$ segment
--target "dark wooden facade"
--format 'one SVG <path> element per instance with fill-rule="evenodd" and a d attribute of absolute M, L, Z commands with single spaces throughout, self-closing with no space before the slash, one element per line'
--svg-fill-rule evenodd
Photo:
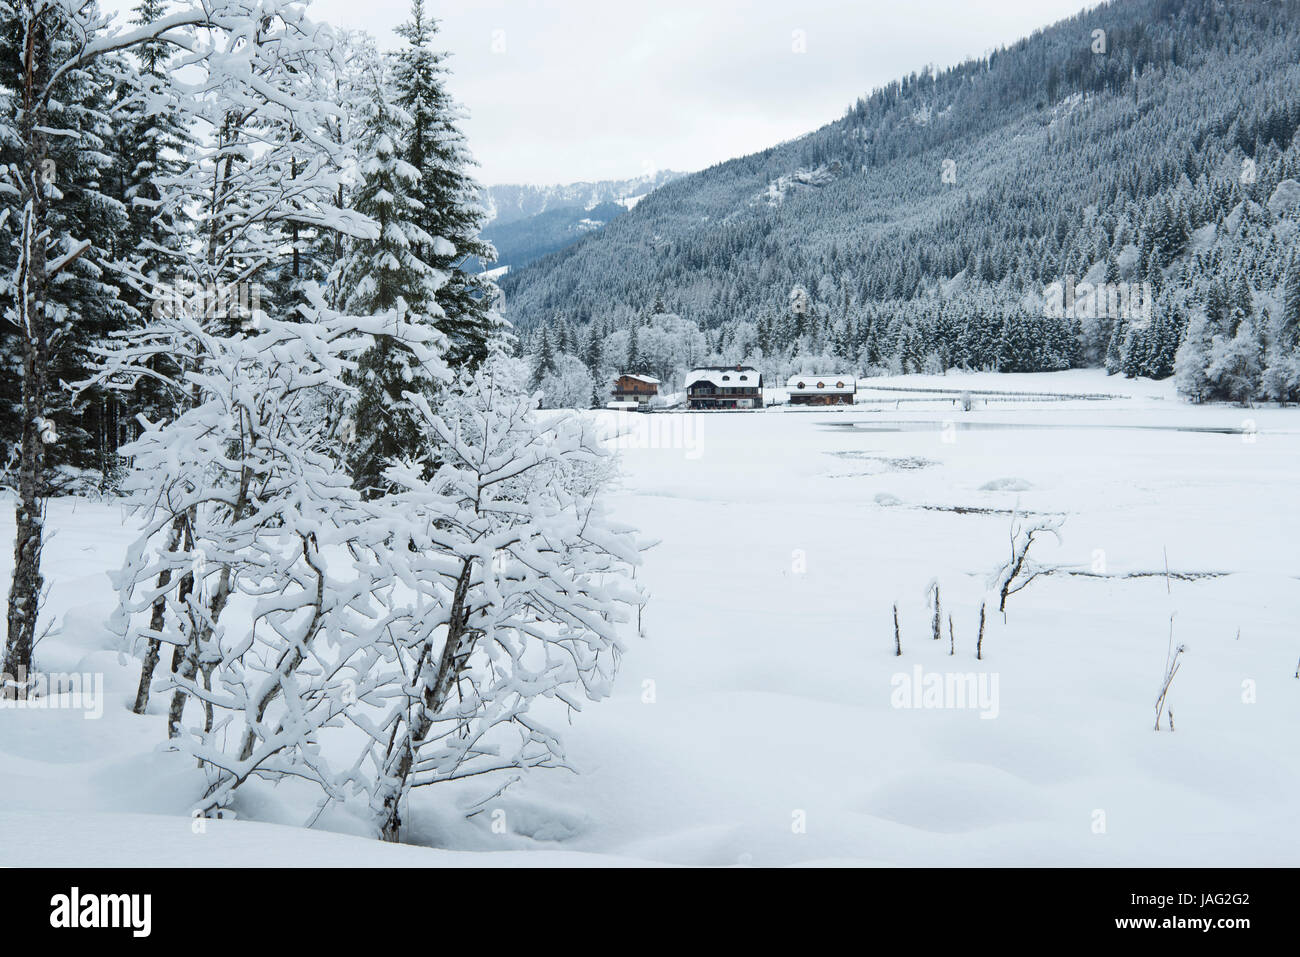
<path fill-rule="evenodd" d="M 634 402 L 640 406 L 649 405 L 650 401 L 659 394 L 658 389 L 659 385 L 658 380 L 651 377 L 632 374 L 623 374 L 616 379 L 611 395 L 613 400 L 617 402 Z"/>

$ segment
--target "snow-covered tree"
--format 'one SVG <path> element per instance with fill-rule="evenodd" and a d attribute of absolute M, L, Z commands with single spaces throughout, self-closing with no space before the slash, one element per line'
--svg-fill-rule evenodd
<path fill-rule="evenodd" d="M 69 336 L 78 318 L 103 319 L 101 312 L 116 297 L 103 281 L 102 264 L 93 262 L 96 236 L 79 235 L 86 222 L 80 211 L 103 214 L 99 176 L 103 168 L 100 130 L 95 128 L 101 100 L 94 73 L 122 53 L 158 37 L 189 47 L 197 26 L 218 28 L 250 23 L 249 14 L 258 4 L 219 0 L 135 29 L 110 31 L 112 20 L 94 4 L 72 0 L 6 0 L 0 14 L 6 115 L 15 119 L 4 129 L 5 175 L 0 225 L 8 230 L 3 289 L 6 318 L 17 330 L 13 357 L 20 389 L 15 416 L 5 416 L 5 422 L 19 422 L 18 444 L 15 564 L 9 595 L 6 646 L 0 671 L 13 675 L 29 672 L 43 581 L 40 566 L 43 541 L 43 501 L 49 447 L 58 442 L 58 426 L 50 417 L 59 404 L 54 396 L 62 345 L 85 331 Z M 19 687 L 4 692 L 24 694 Z"/>
<path fill-rule="evenodd" d="M 379 72 L 382 65 L 376 61 L 361 147 L 363 183 L 353 201 L 353 208 L 378 223 L 378 236 L 353 242 L 338 281 L 345 291 L 342 311 L 358 314 L 374 314 L 394 310 L 432 328 L 444 318 L 434 296 L 448 278 L 448 272 L 430 265 L 420 255 L 449 251 L 450 241 L 429 234 L 418 224 L 426 205 L 416 196 L 422 186 L 419 170 L 403 158 L 399 138 L 408 120 L 402 109 L 392 102 Z M 411 454 L 419 444 L 419 425 L 403 393 L 411 391 L 429 394 L 448 376 L 444 365 L 419 362 L 398 336 L 383 336 L 361 360 L 355 375 L 357 397 L 350 414 L 356 440 L 352 450 L 354 481 L 370 495 L 383 490 L 382 472 L 391 458 Z"/>
<path fill-rule="evenodd" d="M 1205 374 L 1214 387 L 1216 397 L 1244 404 L 1259 394 L 1263 367 L 1263 348 L 1253 319 L 1245 316 L 1237 327 L 1236 332 L 1231 338 L 1222 335 L 1214 337 Z"/>
<path fill-rule="evenodd" d="M 592 397 L 596 389 L 595 381 L 585 364 L 574 356 L 562 353 L 556 357 L 553 371 L 544 376 L 539 387 L 543 397 L 542 404 L 544 408 L 565 409 L 585 409 L 590 407 Z"/>
<path fill-rule="evenodd" d="M 1300 255 L 1293 253 L 1287 271 L 1282 300 L 1282 305 L 1275 337 L 1280 347 L 1284 349 L 1293 349 L 1300 344 Z"/>
<path fill-rule="evenodd" d="M 1288 402 L 1300 400 L 1300 258 L 1293 253 L 1284 284 L 1280 310 L 1275 321 L 1270 343 L 1266 355 L 1266 365 L 1261 377 L 1261 389 L 1267 398 Z"/>
<path fill-rule="evenodd" d="M 179 173 L 154 177 L 156 223 L 197 220 L 195 242 L 146 243 L 141 257 L 125 264 L 123 277 L 139 295 L 153 300 L 139 327 L 119 336 L 111 347 L 99 350 L 101 369 L 89 382 L 139 398 L 146 384 L 157 401 L 143 407 L 169 422 L 211 401 L 201 385 L 212 357 L 183 323 L 193 323 L 208 336 L 236 336 L 268 316 L 287 320 L 291 314 L 266 301 L 261 315 L 253 314 L 254 297 L 232 293 L 269 273 L 279 257 L 279 227 L 287 222 L 360 234 L 374 233 L 374 223 L 333 206 L 348 149 L 321 134 L 328 115 L 338 108 L 308 95 L 307 69 L 325 71 L 334 62 L 332 36 L 303 18 L 297 6 L 260 8 L 234 4 L 217 6 L 222 16 L 196 37 L 183 37 L 189 81 L 181 86 L 172 74 L 150 94 L 151 110 L 169 111 L 209 133 L 189 145 L 188 162 Z M 169 549 L 185 550 L 193 539 L 197 514 L 176 514 L 164 542 Z M 162 650 L 156 638 L 149 643 L 136 704 L 138 712 L 147 707 L 152 671 Z M 180 570 L 174 576 L 164 562 L 154 587 L 194 588 L 194 575 Z M 183 649 L 178 645 L 171 662 L 173 672 L 182 664 Z M 159 624 L 165 609 L 159 600 L 153 614 Z M 235 300 L 235 308 L 219 308 L 218 299 Z"/>
<path fill-rule="evenodd" d="M 556 371 L 556 351 L 552 344 L 550 333 L 547 327 L 543 327 L 539 335 L 535 349 L 535 356 L 529 380 L 530 389 L 534 391 L 540 390 L 542 382 Z"/>
<path fill-rule="evenodd" d="M 105 372 L 119 381 L 147 373 L 152 352 L 163 346 L 185 350 L 196 359 L 177 387 L 194 389 L 199 398 L 172 421 L 148 424 L 139 438 L 124 449 L 134 462 L 124 486 L 144 526 L 115 581 L 121 600 L 114 622 L 125 650 L 144 656 L 142 683 L 152 680 L 159 645 L 178 648 L 176 665 L 162 674 L 159 687 L 171 691 L 167 730 L 173 747 L 195 756 L 208 778 L 200 809 L 208 813 L 224 806 L 249 777 L 306 776 L 334 797 L 337 783 L 314 751 L 315 735 L 361 698 L 379 674 L 373 666 L 376 618 L 365 611 L 383 562 L 338 560 L 338 549 L 383 554 L 392 547 L 391 535 L 373 541 L 328 422 L 315 415 L 313 397 L 323 390 L 343 390 L 352 359 L 379 335 L 400 334 L 414 352 L 436 362 L 442 338 L 391 313 L 349 318 L 329 310 L 318 292 L 307 288 L 309 304 L 295 322 L 260 316 L 255 332 L 223 335 L 187 314 L 159 320 L 124 344 Z M 244 603 L 238 618 L 227 613 L 235 601 Z"/>
<path fill-rule="evenodd" d="M 436 20 L 426 14 L 424 0 L 412 0 L 410 18 L 395 30 L 408 44 L 397 54 L 393 80 L 397 105 L 404 111 L 402 156 L 418 174 L 418 193 L 423 204 L 412 212 L 412 220 L 431 238 L 416 245 L 417 256 L 447 276 L 434 295 L 441 312 L 440 326 L 449 337 L 448 361 L 455 368 L 475 365 L 485 358 L 492 343 L 505 335 L 504 320 L 495 306 L 497 299 L 491 282 L 465 269 L 466 261 L 492 262 L 496 255 L 493 247 L 478 236 L 487 214 L 478 201 L 479 186 L 468 172 L 474 163 L 458 125 L 463 114 L 445 88 L 445 55 L 431 48 L 437 31 Z"/>
<path fill-rule="evenodd" d="M 132 311 L 120 298 L 107 267 L 118 255 L 127 220 L 116 176 L 120 166 L 110 111 L 114 106 L 115 86 L 130 82 L 132 65 L 111 53 L 49 78 L 49 100 L 41 106 L 43 128 L 44 154 L 37 177 L 44 189 L 40 207 L 46 233 L 42 251 L 53 261 L 64 262 L 58 274 L 42 285 L 47 342 L 43 419 L 52 423 L 59 440 L 42 447 L 43 482 L 49 484 L 62 466 L 104 469 L 110 444 L 102 396 L 86 397 L 74 405 L 58 381 L 77 377 L 86 360 L 86 347 L 124 324 Z M 0 88 L 5 89 L 7 135 L 0 136 L 0 166 L 15 172 L 23 167 L 22 105 L 27 59 L 20 11 L 8 5 L 8 12 L 0 13 Z M 13 296 L 0 294 L 7 317 L 0 321 L 0 360 L 7 372 L 0 384 L 0 437 L 7 449 L 22 439 L 22 335 Z M 98 17 L 92 5 L 79 16 L 55 4 L 39 12 L 30 34 L 34 45 L 44 44 L 40 54 L 59 64 L 79 44 L 78 30 Z M 16 231 L 21 220 L 22 181 L 15 177 L 12 191 L 0 192 L 0 207 L 7 208 L 12 231 L 0 247 L 0 268 L 9 280 L 18 278 L 22 244 Z M 76 251 L 71 260 L 59 258 Z"/>
<path fill-rule="evenodd" d="M 1197 402 L 1212 398 L 1214 390 L 1212 382 L 1206 372 L 1209 362 L 1214 339 L 1212 322 L 1204 309 L 1197 309 L 1193 314 L 1176 354 L 1174 364 L 1175 381 L 1179 392 Z"/>
<path fill-rule="evenodd" d="M 567 766 L 559 725 L 567 712 L 608 695 L 622 646 L 619 628 L 644 597 L 628 575 L 640 557 L 633 531 L 606 518 L 600 491 L 609 474 L 610 458 L 585 416 L 539 416 L 507 359 L 490 357 L 436 412 L 421 394 L 409 395 L 443 461 L 430 480 L 411 462 L 393 467 L 388 475 L 399 491 L 372 505 L 379 517 L 389 513 L 406 565 L 401 578 L 413 591 L 405 630 L 392 629 L 404 693 L 380 718 L 366 720 L 368 792 L 382 838 L 400 838 L 406 796 L 412 789 L 490 771 Z"/>
<path fill-rule="evenodd" d="M 639 344 L 639 327 L 633 326 L 630 331 L 627 348 L 625 370 L 630 373 L 642 372 L 643 359 Z"/>

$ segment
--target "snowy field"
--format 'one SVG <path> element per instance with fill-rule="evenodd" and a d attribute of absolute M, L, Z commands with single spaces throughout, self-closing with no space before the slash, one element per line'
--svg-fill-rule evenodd
<path fill-rule="evenodd" d="M 355 820 L 337 814 L 306 831 L 301 797 L 290 786 L 245 788 L 237 821 L 191 822 L 191 771 L 156 746 L 165 736 L 163 715 L 132 716 L 127 709 L 139 666 L 118 661 L 103 623 L 114 599 L 105 573 L 120 563 L 127 536 L 120 507 L 81 500 L 52 502 L 45 562 L 56 629 L 36 649 L 41 670 L 104 672 L 108 695 L 97 721 L 75 710 L 0 711 L 0 865 L 215 864 L 470 864 L 1297 865 L 1300 701 L 1300 508 L 1300 410 L 1186 406 L 1167 383 L 1132 382 L 1080 371 L 1038 375 L 915 377 L 863 381 L 864 386 L 1124 395 L 1104 400 L 977 401 L 964 413 L 949 396 L 865 393 L 855 409 L 776 409 L 750 414 L 603 416 L 612 428 L 625 428 L 622 479 L 611 500 L 615 514 L 657 541 L 638 577 L 652 590 L 643 639 L 632 635 L 614 696 L 577 714 L 567 737 L 569 758 L 583 773 L 536 772 L 466 819 L 463 809 L 498 786 L 482 781 L 416 793 L 411 838 L 437 847 L 388 846 L 363 838 Z M 1035 545 L 1035 558 L 1060 567 L 1009 600 L 1005 622 L 990 600 L 981 661 L 975 658 L 977 619 L 989 576 L 1005 558 L 1013 509 L 1063 517 L 1062 540 Z M 985 695 L 932 708 L 907 685 L 918 677 L 960 675 Z M 1170 637 L 1186 650 L 1168 696 L 1177 731 L 1152 730 Z M 944 604 L 942 641 L 931 640 L 927 587 L 937 579 Z M 902 656 L 895 657 L 892 606 L 899 604 Z M 10 541 L 13 512 L 4 509 L 0 532 Z M 948 613 L 954 618 L 955 654 L 949 655 Z"/>

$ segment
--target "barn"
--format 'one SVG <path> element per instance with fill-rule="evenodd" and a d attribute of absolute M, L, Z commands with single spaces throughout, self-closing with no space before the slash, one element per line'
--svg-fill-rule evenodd
<path fill-rule="evenodd" d="M 747 366 L 728 366 L 704 367 L 692 371 L 685 379 L 688 408 L 694 410 L 742 409 L 763 408 L 762 377 L 758 370 Z"/>
<path fill-rule="evenodd" d="M 788 403 L 792 405 L 853 405 L 856 392 L 856 380 L 854 376 L 833 374 L 821 376 L 799 375 L 791 376 L 787 383 Z"/>

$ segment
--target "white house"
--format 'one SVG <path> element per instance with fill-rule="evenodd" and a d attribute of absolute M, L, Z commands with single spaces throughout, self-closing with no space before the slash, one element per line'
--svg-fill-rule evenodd
<path fill-rule="evenodd" d="M 706 367 L 694 370 L 686 377 L 685 385 L 689 409 L 754 409 L 763 407 L 761 372 L 751 367 L 738 365 L 733 367 Z"/>

